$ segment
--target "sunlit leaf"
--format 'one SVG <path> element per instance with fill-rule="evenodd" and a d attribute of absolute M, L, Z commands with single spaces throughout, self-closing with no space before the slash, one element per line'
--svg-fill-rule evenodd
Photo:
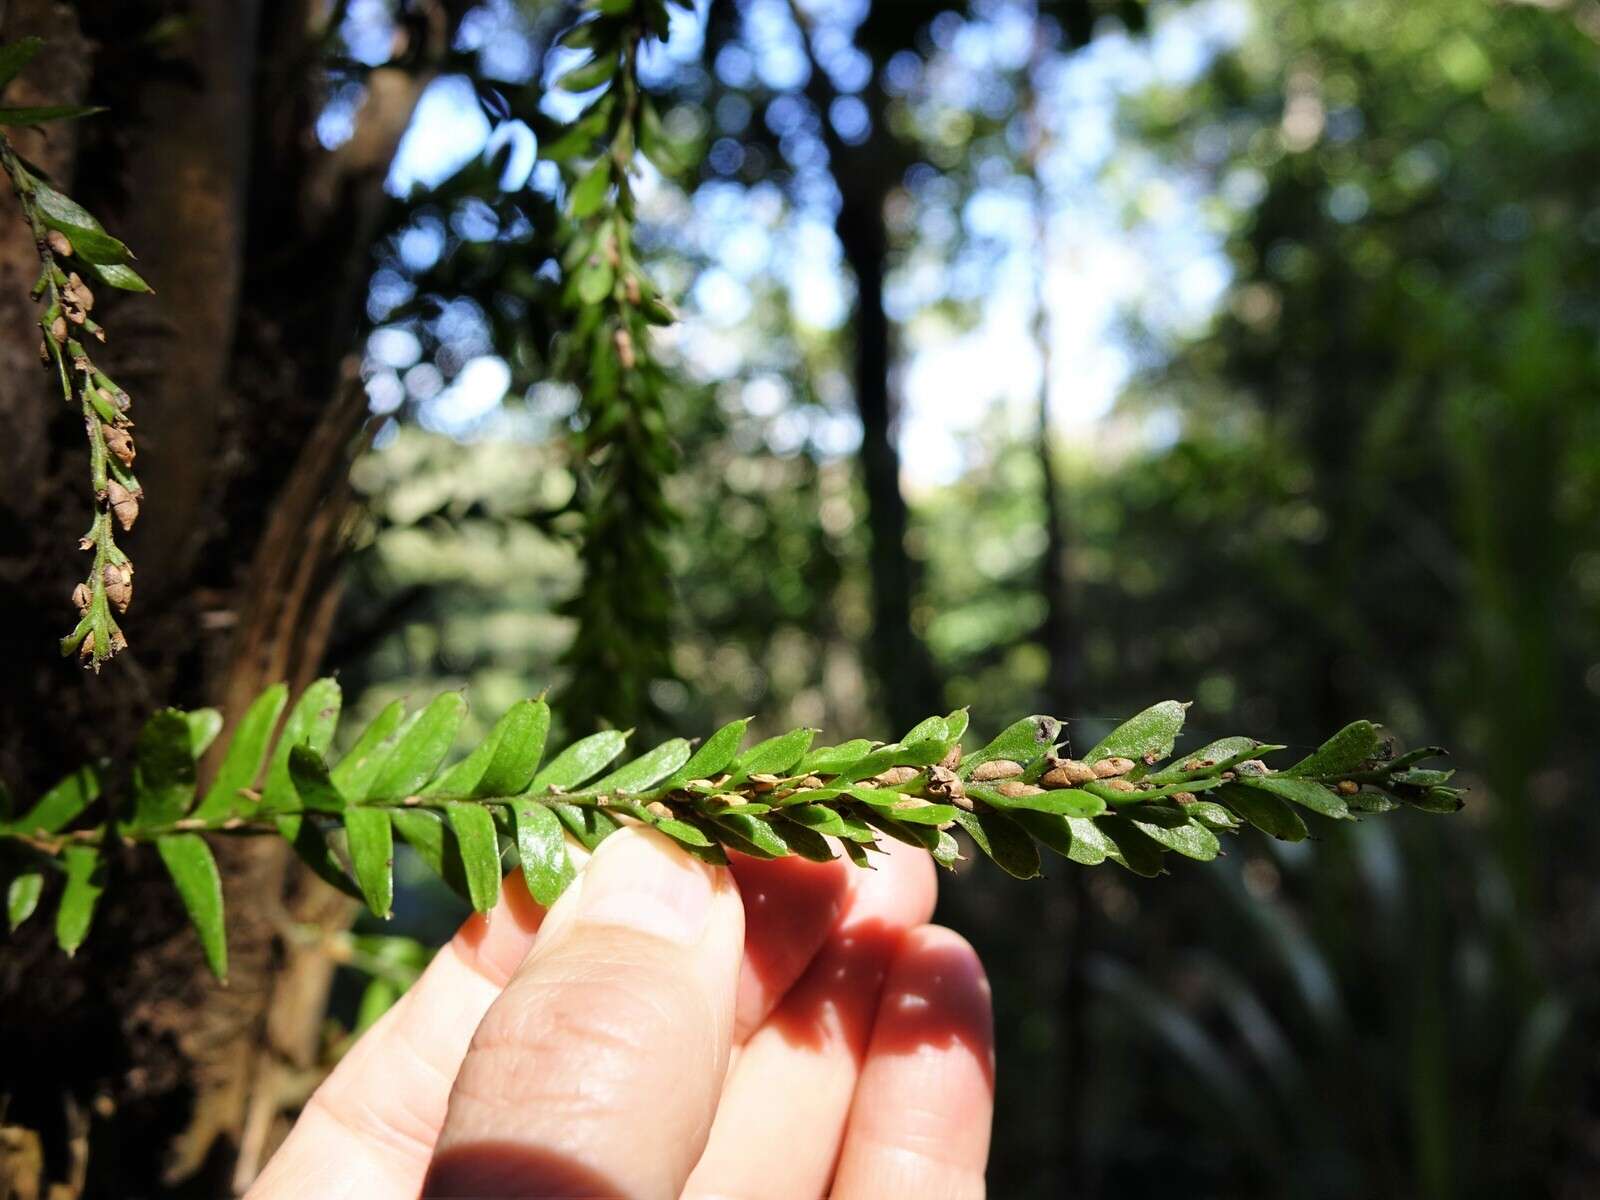
<path fill-rule="evenodd" d="M 471 903 L 476 911 L 485 912 L 493 907 L 498 898 L 501 875 L 499 846 L 493 820 L 485 806 L 465 801 L 455 801 L 447 804 L 446 813 L 448 821 L 457 838 Z"/>
<path fill-rule="evenodd" d="M 291 710 L 271 757 L 262 791 L 262 806 L 269 812 L 282 811 L 292 807 L 295 796 L 288 774 L 288 758 L 291 747 L 302 743 L 320 754 L 326 754 L 339 718 L 342 694 L 337 681 L 324 677 L 309 685 Z M 335 769 L 334 778 L 338 783 L 338 773 Z"/>
<path fill-rule="evenodd" d="M 55 930 L 58 944 L 70 957 L 87 937 L 99 900 L 105 889 L 104 871 L 99 846 L 73 842 L 64 849 L 61 858 L 66 880 L 57 914 Z"/>
<path fill-rule="evenodd" d="M 731 769 L 730 786 L 735 786 L 753 774 L 785 775 L 804 757 L 814 738 L 816 730 L 801 728 L 765 740 L 752 747 L 738 758 Z"/>
<path fill-rule="evenodd" d="M 1339 775 L 1352 771 L 1379 754 L 1382 747 L 1382 737 L 1377 726 L 1369 721 L 1359 720 L 1348 725 L 1330 738 L 1309 756 L 1284 771 L 1282 775 L 1294 777 Z"/>
<path fill-rule="evenodd" d="M 748 719 L 739 719 L 726 724 L 705 740 L 682 766 L 663 782 L 663 786 L 676 786 L 690 780 L 710 778 L 724 771 L 737 755 L 748 727 Z"/>
<path fill-rule="evenodd" d="M 344 810 L 343 820 L 350 855 L 356 878 L 368 908 L 377 916 L 388 917 L 392 914 L 394 853 L 393 834 L 389 811 L 383 808 L 351 805 Z"/>
<path fill-rule="evenodd" d="M 13 822 L 13 828 L 31 834 L 59 832 L 86 809 L 99 796 L 99 779 L 90 767 L 81 767 L 48 790 L 31 809 Z"/>
<path fill-rule="evenodd" d="M 1112 757 L 1125 757 L 1140 763 L 1146 759 L 1161 760 L 1172 753 L 1177 737 L 1183 727 L 1187 705 L 1176 701 L 1165 701 L 1152 706 L 1120 725 L 1083 756 L 1083 761 L 1091 764 Z"/>
<path fill-rule="evenodd" d="M 459 692 L 446 692 L 435 698 L 401 736 L 386 757 L 364 799 L 397 799 L 416 794 L 432 776 L 449 752 L 466 712 L 466 702 Z"/>
<path fill-rule="evenodd" d="M 570 745 L 534 776 L 528 790 L 533 793 L 555 790 L 560 791 L 573 791 L 600 771 L 621 753 L 626 743 L 626 734 L 616 730 L 608 730 L 594 734 Z"/>
<path fill-rule="evenodd" d="M 512 803 L 519 860 L 529 893 L 538 904 L 547 908 L 556 901 L 576 875 L 566 847 L 563 828 L 558 818 L 547 806 L 527 797 L 518 797 Z"/>
<path fill-rule="evenodd" d="M 678 737 L 665 742 L 597 781 L 593 786 L 596 791 L 629 794 L 646 790 L 670 775 L 687 762 L 691 754 L 689 742 Z"/>

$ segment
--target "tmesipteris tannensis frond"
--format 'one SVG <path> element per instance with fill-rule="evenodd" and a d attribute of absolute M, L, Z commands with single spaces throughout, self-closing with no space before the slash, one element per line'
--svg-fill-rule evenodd
<path fill-rule="evenodd" d="M 1021 719 L 976 751 L 962 753 L 966 710 L 928 718 L 892 744 L 861 739 L 816 748 L 813 729 L 796 729 L 742 749 L 747 721 L 730 722 L 697 745 L 674 738 L 617 767 L 628 735 L 611 729 L 545 755 L 551 712 L 542 698 L 516 704 L 466 757 L 444 766 L 467 707 L 460 693 L 445 693 L 409 717 L 399 700 L 384 709 L 335 763 L 327 758 L 342 704 L 338 683 L 326 678 L 308 688 L 279 727 L 288 696 L 282 684 L 268 690 L 243 714 L 208 789 L 199 793 L 197 763 L 223 726 L 216 710 L 160 711 L 144 726 L 126 782 L 111 792 L 97 769 L 80 768 L 20 814 L 0 792 L 0 876 L 9 877 L 8 910 L 12 930 L 35 913 L 49 879 L 60 878 L 56 937 L 69 954 L 85 940 L 116 847 L 153 841 L 197 927 L 208 961 L 219 976 L 226 972 L 222 886 L 206 837 L 263 834 L 284 837 L 318 876 L 386 917 L 391 910 L 396 835 L 480 912 L 496 904 L 503 872 L 518 863 L 533 898 L 548 906 L 574 877 L 567 839 L 591 848 L 628 821 L 651 825 L 706 861 L 725 863 L 727 850 L 764 857 L 848 858 L 867 867 L 884 836 L 922 847 L 947 868 L 963 857 L 958 832 L 1007 872 L 1022 879 L 1039 875 L 1041 846 L 1085 866 L 1111 860 L 1141 875 L 1160 875 L 1167 852 L 1207 861 L 1219 853 L 1218 836 L 1248 823 L 1279 839 L 1307 837 L 1300 808 L 1336 820 L 1408 806 L 1431 812 L 1454 812 L 1462 803 L 1446 772 L 1415 765 L 1443 751 L 1430 747 L 1397 755 L 1370 721 L 1353 722 L 1300 762 L 1276 771 L 1261 760 L 1282 747 L 1234 736 L 1173 756 L 1187 705 L 1164 701 L 1131 718 L 1077 760 L 1057 756 L 1062 723 L 1046 715 Z"/>

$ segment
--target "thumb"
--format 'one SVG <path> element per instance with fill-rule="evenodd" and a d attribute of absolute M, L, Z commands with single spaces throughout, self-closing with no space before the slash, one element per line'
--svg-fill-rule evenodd
<path fill-rule="evenodd" d="M 452 1091 L 424 1194 L 428 1196 L 570 1196 L 676 1197 L 701 1152 L 713 1118 L 728 1058 L 743 937 L 743 908 L 729 872 L 702 864 L 655 831 L 630 826 L 609 837 L 546 918 L 533 949 L 479 1025 Z"/>

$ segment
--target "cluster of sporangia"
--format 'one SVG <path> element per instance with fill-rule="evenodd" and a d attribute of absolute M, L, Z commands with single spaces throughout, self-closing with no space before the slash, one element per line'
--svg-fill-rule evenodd
<path fill-rule="evenodd" d="M 91 475 L 99 512 L 89 532 L 80 539 L 79 548 L 95 553 L 89 577 L 75 586 L 71 597 L 80 617 L 81 640 L 77 641 L 77 654 L 86 665 L 95 665 L 126 647 L 125 637 L 114 621 L 107 622 L 105 647 L 98 647 L 91 612 L 98 587 L 116 613 L 125 613 L 132 601 L 133 564 L 115 543 L 112 519 L 126 533 L 138 518 L 142 489 L 130 472 L 136 456 L 127 392 L 95 366 L 79 337 L 80 331 L 105 342 L 105 330 L 90 317 L 96 297 L 76 271 L 64 271 L 57 260 L 72 258 L 74 249 L 70 238 L 59 230 L 49 229 L 39 243 L 42 271 L 33 293 L 34 299 L 48 298 L 40 324 L 45 336 L 40 345 L 41 360 L 62 375 L 65 399 L 81 403 L 91 454 Z"/>

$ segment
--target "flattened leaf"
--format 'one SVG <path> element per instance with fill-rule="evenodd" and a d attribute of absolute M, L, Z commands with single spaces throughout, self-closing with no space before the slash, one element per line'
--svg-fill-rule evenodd
<path fill-rule="evenodd" d="M 197 931 L 208 966 L 218 979 L 225 981 L 227 977 L 227 950 L 222 887 L 215 859 L 203 838 L 194 833 L 178 833 L 157 838 L 157 850 Z"/>
<path fill-rule="evenodd" d="M 1382 737 L 1378 727 L 1369 721 L 1359 720 L 1348 725 L 1330 738 L 1309 756 L 1282 772 L 1283 776 L 1298 777 L 1335 775 L 1348 773 L 1379 754 L 1382 746 Z"/>
<path fill-rule="evenodd" d="M 802 760 L 813 741 L 816 731 L 809 728 L 800 728 L 765 740 L 752 747 L 737 759 L 731 770 L 731 786 L 735 786 L 753 774 L 785 775 Z"/>
<path fill-rule="evenodd" d="M 1212 861 L 1220 852 L 1220 843 L 1215 834 L 1203 825 L 1192 821 L 1169 827 L 1133 819 L 1133 824 L 1153 840 L 1169 850 L 1198 861 Z"/>
<path fill-rule="evenodd" d="M 43 874 L 37 871 L 25 871 L 11 880 L 7 890 L 8 929 L 13 932 L 35 912 L 43 889 Z"/>
<path fill-rule="evenodd" d="M 663 786 L 676 786 L 692 779 L 710 778 L 724 771 L 734 760 L 743 741 L 748 725 L 748 719 L 740 719 L 727 723 L 704 741 L 684 764 L 663 782 Z"/>
<path fill-rule="evenodd" d="M 397 699 L 385 706 L 360 734 L 355 743 L 332 769 L 330 778 L 338 790 L 354 804 L 369 798 L 371 785 L 382 768 L 388 751 L 406 716 L 404 701 Z"/>
<path fill-rule="evenodd" d="M 587 168 L 572 187 L 568 209 L 570 216 L 576 220 L 582 220 L 598 212 L 606 198 L 611 182 L 611 162 L 608 156 L 603 155 Z"/>
<path fill-rule="evenodd" d="M 394 850 L 389 810 L 382 808 L 351 805 L 344 810 L 344 825 L 348 847 L 356 878 L 368 908 L 377 916 L 387 918 L 392 915 Z"/>
<path fill-rule="evenodd" d="M 191 756 L 197 760 L 205 753 L 220 731 L 223 723 L 222 713 L 213 708 L 203 708 L 185 712 L 184 715 L 189 725 Z"/>
<path fill-rule="evenodd" d="M 1289 778 L 1274 776 L 1240 778 L 1240 785 L 1246 788 L 1267 792 L 1333 819 L 1350 819 L 1351 815 L 1344 799 L 1329 788 L 1309 780 Z"/>
<path fill-rule="evenodd" d="M 878 789 L 857 786 L 847 789 L 848 793 L 858 800 L 884 815 L 909 824 L 940 825 L 954 820 L 957 810 L 954 806 L 929 802 L 919 798 L 902 797 L 899 793 Z"/>
<path fill-rule="evenodd" d="M 767 858 L 783 858 L 792 851 L 786 840 L 765 820 L 758 816 L 733 814 L 716 816 L 711 822 L 722 831 L 725 844 L 754 857 Z"/>
<path fill-rule="evenodd" d="M 973 813 L 957 810 L 956 820 L 983 853 L 1009 874 L 1018 879 L 1033 879 L 1040 875 L 1040 859 L 1037 846 L 1025 828 L 1006 814 L 995 812 Z"/>
<path fill-rule="evenodd" d="M 128 263 L 132 256 L 126 245 L 106 232 L 94 217 L 74 201 L 37 178 L 34 184 L 33 202 L 44 224 L 65 233 L 72 242 L 75 256 L 86 262 L 99 266 Z"/>
<path fill-rule="evenodd" d="M 1036 795 L 1007 796 L 996 788 L 983 785 L 968 785 L 968 794 L 994 808 L 1006 811 L 1022 810 L 1085 818 L 1095 817 L 1106 810 L 1106 803 L 1101 797 L 1080 789 L 1063 789 L 1046 791 Z"/>
<path fill-rule="evenodd" d="M 1059 720 L 1045 715 L 1034 715 L 1013 723 L 981 749 L 964 758 L 959 770 L 961 777 L 966 779 L 975 768 L 985 762 L 998 759 L 1008 759 L 1020 763 L 1026 768 L 1036 763 L 1055 746 L 1061 728 Z"/>
<path fill-rule="evenodd" d="M 536 793 L 552 789 L 562 791 L 573 791 L 600 771 L 621 753 L 626 743 L 626 734 L 616 730 L 606 730 L 582 739 L 570 745 L 534 776 L 528 791 Z"/>
<path fill-rule="evenodd" d="M 130 827 L 139 828 L 168 824 L 182 818 L 194 796 L 196 771 L 191 745 L 189 724 L 184 713 L 170 708 L 158 712 L 146 722 L 136 743 L 133 779 L 134 805 Z"/>
<path fill-rule="evenodd" d="M 499 847 L 493 819 L 486 807 L 472 802 L 454 801 L 446 805 L 447 819 L 457 838 L 471 902 L 476 911 L 487 912 L 497 902 L 501 876 Z"/>
<path fill-rule="evenodd" d="M 908 746 L 923 741 L 932 741 L 948 743 L 950 736 L 948 725 L 943 717 L 932 716 L 917 724 L 900 739 L 900 744 Z"/>
<path fill-rule="evenodd" d="M 945 718 L 949 742 L 953 745 L 960 742 L 969 725 L 969 710 L 964 707 L 949 714 Z"/>
<path fill-rule="evenodd" d="M 293 807 L 294 793 L 288 774 L 288 756 L 292 745 L 304 744 L 320 754 L 326 754 L 339 718 L 342 696 L 340 686 L 332 678 L 322 678 L 310 684 L 291 710 L 272 755 L 262 792 L 262 807 L 270 813 Z M 337 768 L 333 776 L 338 784 Z"/>
<path fill-rule="evenodd" d="M 434 874 L 462 899 L 471 902 L 455 835 L 438 812 L 423 808 L 397 808 L 389 811 L 394 830 L 418 855 Z"/>
<path fill-rule="evenodd" d="M 449 752 L 466 712 L 466 702 L 459 692 L 446 692 L 436 697 L 398 740 L 384 761 L 365 799 L 397 799 L 416 794 L 432 776 Z"/>
<path fill-rule="evenodd" d="M 686 763 L 691 755 L 690 745 L 686 739 L 675 738 L 661 744 L 596 782 L 593 786 L 596 791 L 630 794 L 645 791 L 672 774 Z"/>
<path fill-rule="evenodd" d="M 901 842 L 932 852 L 939 844 L 939 830 L 932 826 L 901 822 L 879 809 L 863 806 L 859 811 L 864 821 L 874 828 Z"/>
<path fill-rule="evenodd" d="M 500 736 L 495 753 L 476 786 L 475 793 L 482 796 L 515 796 L 526 790 L 536 771 L 544 750 L 550 721 L 550 710 L 544 700 L 523 700 L 508 711 L 496 726 Z"/>
<path fill-rule="evenodd" d="M 244 812 L 248 803 L 238 793 L 254 784 L 266 756 L 272 733 L 287 701 L 287 686 L 280 682 L 267 689 L 251 703 L 235 729 L 221 764 L 205 796 L 192 815 L 205 820 L 220 819 L 236 811 Z"/>
<path fill-rule="evenodd" d="M 803 825 L 784 818 L 775 823 L 775 831 L 792 852 L 810 861 L 819 862 L 832 862 L 837 856 L 822 835 Z"/>
<path fill-rule="evenodd" d="M 345 801 L 331 781 L 329 770 L 322 756 L 303 745 L 291 747 L 289 765 L 291 783 L 297 793 L 302 809 L 336 814 L 345 810 Z"/>
<path fill-rule="evenodd" d="M 1101 830 L 1096 820 L 1068 818 L 1068 826 L 1073 839 L 1068 855 L 1070 860 L 1083 865 L 1099 865 L 1115 852 L 1115 847 L 1111 841 Z"/>
<path fill-rule="evenodd" d="M 355 881 L 361 886 L 366 905 L 377 917 L 392 917 L 394 913 L 395 885 L 395 843 L 394 826 L 390 826 L 388 808 L 363 808 L 351 804 L 344 812 L 344 836 L 350 849 L 350 861 L 355 868 Z"/>
<path fill-rule="evenodd" d="M 560 821 L 547 806 L 527 797 L 517 797 L 512 803 L 518 853 L 526 885 L 535 902 L 548 909 L 574 879 L 575 872 L 566 848 L 564 832 Z"/>
<path fill-rule="evenodd" d="M 1270 836 L 1287 841 L 1296 842 L 1304 840 L 1309 833 L 1303 820 L 1291 805 L 1270 792 L 1229 783 L 1218 791 L 1219 798 L 1248 823 Z"/>
<path fill-rule="evenodd" d="M 57 914 L 55 930 L 58 943 L 70 957 L 87 937 L 98 902 L 105 888 L 105 877 L 99 846 L 73 842 L 62 853 L 62 863 L 66 873 L 66 881 Z"/>
<path fill-rule="evenodd" d="M 1083 761 L 1090 764 L 1112 757 L 1125 757 L 1141 763 L 1148 755 L 1158 760 L 1171 755 L 1177 737 L 1183 727 L 1187 705 L 1176 701 L 1166 701 L 1154 705 L 1126 721 L 1083 756 Z"/>
<path fill-rule="evenodd" d="M 145 294 L 151 294 L 154 290 L 140 275 L 129 266 L 119 263 L 108 263 L 102 264 L 86 263 L 87 270 L 104 284 L 119 290 Z"/>
<path fill-rule="evenodd" d="M 58 105 L 47 106 L 8 108 L 0 108 L 0 126 L 27 126 L 57 120 L 76 119 L 106 111 L 103 106 Z"/>
<path fill-rule="evenodd" d="M 874 748 L 870 740 L 862 738 L 828 747 L 823 747 L 810 751 L 794 768 L 795 774 L 833 775 L 846 770 Z"/>
<path fill-rule="evenodd" d="M 56 833 L 64 828 L 87 808 L 99 795 L 98 775 L 85 765 L 62 779 L 41 797 L 30 810 L 14 822 L 13 828 L 26 833 Z"/>

